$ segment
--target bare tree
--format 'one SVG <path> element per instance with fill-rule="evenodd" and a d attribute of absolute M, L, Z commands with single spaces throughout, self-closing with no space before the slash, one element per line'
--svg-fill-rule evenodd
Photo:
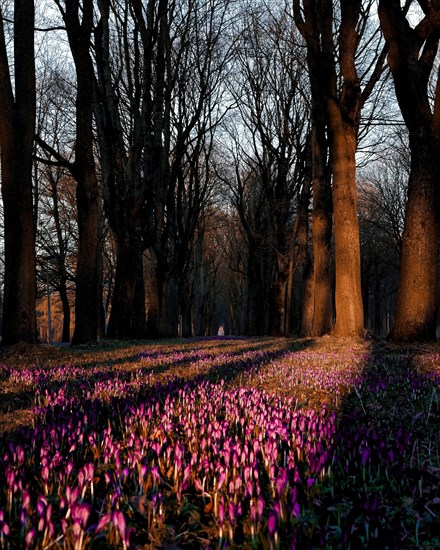
<path fill-rule="evenodd" d="M 93 110 L 94 70 L 90 51 L 92 34 L 94 30 L 94 0 L 64 0 L 55 0 L 64 22 L 69 44 L 76 70 L 76 122 L 75 157 L 73 162 L 67 164 L 77 183 L 76 195 L 77 199 L 78 245 L 76 276 L 75 329 L 72 340 L 73 345 L 97 341 L 98 279 L 98 224 L 99 220 L 98 185 L 95 166 L 93 124 Z"/>
<path fill-rule="evenodd" d="M 361 292 L 359 230 L 357 214 L 356 169 L 355 155 L 358 142 L 361 110 L 371 93 L 375 84 L 381 76 L 386 50 L 380 51 L 380 41 L 374 39 L 378 32 L 368 29 L 369 14 L 373 4 L 371 0 L 341 0 L 336 4 L 331 0 L 295 0 L 293 4 L 295 20 L 306 42 L 308 53 L 308 66 L 313 89 L 315 135 L 314 146 L 319 150 L 314 154 L 316 173 L 322 182 L 314 185 L 325 195 L 325 189 L 322 151 L 325 143 L 322 131 L 324 116 L 327 131 L 332 174 L 332 193 L 334 224 L 336 280 L 335 294 L 336 318 L 334 333 L 338 335 L 359 335 L 363 333 L 363 312 Z M 372 49 L 376 54 L 372 59 L 364 56 Z M 366 35 L 368 47 L 361 42 Z M 321 203 L 328 209 L 328 200 Z M 329 230 L 323 228 L 323 236 Z M 324 238 L 323 245 L 328 241 Z"/>
<path fill-rule="evenodd" d="M 247 234 L 249 254 L 248 274 L 250 281 L 256 288 L 250 290 L 249 299 L 252 303 L 255 296 L 257 311 L 265 302 L 269 311 L 261 311 L 251 316 L 253 320 L 249 328 L 255 333 L 252 323 L 262 322 L 261 329 L 264 334 L 284 335 L 289 328 L 287 299 L 289 295 L 288 287 L 290 271 L 292 266 L 293 230 L 297 189 L 304 174 L 304 151 L 306 146 L 308 119 L 307 85 L 304 80 L 302 66 L 299 60 L 302 54 L 297 50 L 298 32 L 282 6 L 272 11 L 264 10 L 258 5 L 248 9 L 243 15 L 243 25 L 237 43 L 237 52 L 231 90 L 235 98 L 240 116 L 232 125 L 238 124 L 244 128 L 230 130 L 229 142 L 234 138 L 236 170 L 235 182 L 230 181 L 235 207 L 239 209 L 242 222 Z"/>
<path fill-rule="evenodd" d="M 388 62 L 393 76 L 397 99 L 408 130 L 411 161 L 408 190 L 408 198 L 402 243 L 400 273 L 395 324 L 390 337 L 397 341 L 405 341 L 435 338 L 438 302 L 438 252 L 440 232 L 440 175 L 438 159 L 440 152 L 440 81 L 435 63 L 438 52 L 440 33 L 440 7 L 438 2 L 432 1 L 413 3 L 419 7 L 419 13 L 408 17 L 408 9 L 412 2 L 406 2 L 403 8 L 399 0 L 381 1 L 379 3 L 379 15 L 382 29 L 389 48 Z"/>
<path fill-rule="evenodd" d="M 44 138 L 44 143 L 67 162 L 54 160 L 53 154 L 42 147 L 36 147 L 34 155 L 35 161 L 34 194 L 37 235 L 36 243 L 37 253 L 37 290 L 39 295 L 53 291 L 59 293 L 62 309 L 62 324 L 61 342 L 70 342 L 71 311 L 74 301 L 76 261 L 78 240 L 75 189 L 76 183 L 68 169 L 68 163 L 72 161 L 75 132 L 75 75 L 70 66 L 65 64 L 65 60 L 56 59 L 52 54 L 52 50 L 47 43 L 48 48 L 40 62 L 37 85 L 37 141 Z"/>
<path fill-rule="evenodd" d="M 8 345 L 23 341 L 32 343 L 37 341 L 35 309 L 36 296 L 35 291 L 35 229 L 33 211 L 32 180 L 32 158 L 36 112 L 35 63 L 34 48 L 34 2 L 30 0 L 15 0 L 14 5 L 14 25 L 13 30 L 14 62 L 9 61 L 4 27 L 3 14 L 0 7 L 1 24 L 0 29 L 0 116 L 2 121 L 0 134 L 2 194 L 4 207 L 5 269 L 5 280 L 3 314 L 3 332 L 2 345 Z M 12 78 L 10 67 L 13 63 L 14 73 Z"/>
<path fill-rule="evenodd" d="M 105 209 L 117 244 L 116 277 L 108 335 L 112 337 L 137 337 L 144 334 L 168 336 L 177 334 L 177 311 L 187 309 L 182 288 L 192 252 L 193 237 L 209 192 L 209 159 L 212 149 L 214 130 L 221 115 L 222 104 L 220 86 L 227 52 L 221 38 L 228 1 L 190 2 L 150 1 L 145 5 L 136 0 L 132 0 L 122 7 L 103 0 L 99 4 L 101 19 L 97 28 L 96 53 L 99 99 L 95 105 L 104 180 Z M 157 307 L 149 299 L 149 317 L 146 325 L 143 289 L 142 253 L 149 248 L 151 274 L 156 277 Z M 113 30 L 117 40 L 112 42 L 110 37 Z"/>

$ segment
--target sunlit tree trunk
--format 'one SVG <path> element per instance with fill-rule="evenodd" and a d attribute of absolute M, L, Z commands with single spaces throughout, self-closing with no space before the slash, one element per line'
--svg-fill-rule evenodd
<path fill-rule="evenodd" d="M 440 78 L 433 83 L 431 77 L 434 61 L 437 57 L 440 33 L 440 8 L 436 2 L 419 2 L 422 15 L 421 20 L 412 28 L 410 22 L 406 17 L 406 8 L 401 7 L 400 2 L 392 0 L 386 2 L 381 0 L 379 4 L 379 16 L 385 38 L 389 45 L 388 62 L 393 75 L 397 99 L 408 130 L 411 159 L 407 205 L 402 243 L 400 272 L 395 323 L 389 338 L 398 341 L 435 339 L 438 302 L 438 252 L 440 232 L 440 170 L 439 166 L 440 144 Z"/>
<path fill-rule="evenodd" d="M 3 19 L 0 23 L 0 119 L 1 179 L 4 214 L 5 272 L 2 345 L 10 345 L 22 341 L 33 343 L 37 342 L 37 334 L 35 310 L 36 300 L 35 231 L 33 212 L 32 181 L 32 158 L 36 111 L 34 43 L 34 2 L 30 0 L 15 0 L 14 5 L 14 66 L 15 98 L 10 71 L 3 26 Z"/>
<path fill-rule="evenodd" d="M 363 308 L 361 290 L 361 275 L 359 229 L 357 212 L 356 169 L 355 159 L 356 145 L 356 137 L 353 129 L 344 127 L 343 121 L 331 120 L 330 125 L 333 131 L 331 138 L 332 147 L 333 189 L 333 195 L 336 284 L 335 291 L 336 323 L 334 329 L 334 334 L 347 336 L 362 335 L 363 331 Z M 340 118 L 339 109 L 334 115 L 336 119 Z"/>
<path fill-rule="evenodd" d="M 311 118 L 312 129 L 311 136 L 311 163 L 313 198 L 312 223 L 313 262 L 310 266 L 309 276 L 313 277 L 313 284 L 309 286 L 309 293 L 313 288 L 313 310 L 309 335 L 320 336 L 331 332 L 333 325 L 333 283 L 334 279 L 333 268 L 333 252 L 331 244 L 332 230 L 332 214 L 331 179 L 328 173 L 329 169 L 328 150 L 329 146 L 326 134 L 326 89 L 328 72 L 323 69 L 324 59 L 320 37 L 323 31 L 325 13 L 320 2 L 305 0 L 303 17 L 301 13 L 300 2 L 296 0 L 294 4 L 295 19 L 307 45 L 307 63 L 310 76 L 311 97 L 312 101 Z M 319 17 L 315 17 L 315 10 L 319 12 Z"/>
<path fill-rule="evenodd" d="M 331 0 L 294 0 L 293 5 L 295 21 L 307 45 L 308 61 L 314 106 L 313 114 L 315 123 L 324 121 L 321 112 L 325 113 L 325 122 L 329 139 L 329 153 L 332 171 L 332 191 L 334 222 L 335 260 L 335 294 L 336 322 L 333 333 L 340 336 L 354 336 L 363 334 L 363 311 L 360 278 L 360 250 L 357 214 L 356 168 L 355 155 L 357 146 L 361 109 L 381 75 L 386 49 L 382 50 L 363 77 L 366 82 L 362 82 L 358 70 L 358 49 L 369 15 L 368 10 L 361 0 L 340 0 L 337 7 Z"/>

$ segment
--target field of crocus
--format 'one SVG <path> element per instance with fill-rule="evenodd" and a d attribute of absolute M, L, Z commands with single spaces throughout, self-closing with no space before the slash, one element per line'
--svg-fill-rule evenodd
<path fill-rule="evenodd" d="M 0 549 L 164 548 L 440 548 L 440 348 L 394 348 L 375 342 L 213 338 L 109 345 L 83 349 L 16 348 L 0 357 Z"/>

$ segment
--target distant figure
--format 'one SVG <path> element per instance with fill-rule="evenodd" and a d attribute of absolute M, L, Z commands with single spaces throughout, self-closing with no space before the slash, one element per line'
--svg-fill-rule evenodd
<path fill-rule="evenodd" d="M 219 336 L 224 336 L 225 334 L 223 325 L 221 326 L 220 327 L 217 334 Z"/>

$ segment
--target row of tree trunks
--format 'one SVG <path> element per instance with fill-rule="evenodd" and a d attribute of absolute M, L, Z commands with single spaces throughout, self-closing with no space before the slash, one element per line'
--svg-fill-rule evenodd
<path fill-rule="evenodd" d="M 136 81 L 142 71 L 128 85 L 129 94 L 140 101 L 131 107 L 138 114 L 128 152 L 116 106 L 119 100 L 112 87 L 109 33 L 110 1 L 98 1 L 101 20 L 95 28 L 93 0 L 54 0 L 62 14 L 76 70 L 76 118 L 75 161 L 68 166 L 77 182 L 78 232 L 79 236 L 76 281 L 76 321 L 73 345 L 96 341 L 100 287 L 98 230 L 100 215 L 93 132 L 93 106 L 102 144 L 101 151 L 107 211 L 117 243 L 116 281 L 109 334 L 112 338 L 142 337 L 146 332 L 142 254 L 154 244 L 157 250 L 155 327 L 159 336 L 176 336 L 178 312 L 185 314 L 185 334 L 193 328 L 186 297 L 188 265 L 184 258 L 188 256 L 200 212 L 183 193 L 190 180 L 184 168 L 189 162 L 187 144 L 203 150 L 204 138 L 193 133 L 203 113 L 209 127 L 214 109 L 205 105 L 213 81 L 210 66 L 216 34 L 206 49 L 179 50 L 179 64 L 171 68 L 170 7 L 168 0 L 130 1 L 125 13 L 123 42 L 127 41 L 134 23 L 138 44 L 143 43 L 142 64 L 136 47 L 132 67 L 143 67 L 145 82 Z M 293 0 L 295 22 L 306 42 L 312 97 L 313 263 L 304 255 L 302 266 L 306 299 L 301 332 L 316 337 L 331 331 L 340 336 L 361 336 L 364 322 L 360 277 L 360 252 L 356 181 L 356 159 L 361 111 L 381 74 L 386 47 L 370 65 L 366 81 L 361 82 L 357 54 L 371 3 L 360 0 Z M 379 19 L 387 44 L 397 99 L 409 133 L 411 160 L 406 217 L 402 241 L 400 277 L 395 325 L 390 337 L 399 341 L 435 338 L 438 305 L 438 250 L 440 234 L 440 172 L 437 161 L 440 150 L 440 84 L 432 79 L 440 36 L 440 9 L 435 2 L 417 2 L 423 16 L 414 29 L 407 15 L 410 1 L 402 7 L 398 0 L 379 0 Z M 36 341 L 35 298 L 35 225 L 31 175 L 35 117 L 34 1 L 14 0 L 14 63 L 10 62 L 3 24 L 0 29 L 0 143 L 5 232 L 5 281 L 3 345 Z M 287 285 L 292 279 L 291 253 L 286 232 L 288 214 L 278 208 L 288 200 L 285 167 L 279 166 L 275 186 L 269 191 L 267 173 L 272 165 L 259 162 L 268 204 L 275 205 L 269 224 L 274 252 L 272 263 L 261 260 L 259 247 L 249 248 L 249 333 L 286 335 L 288 324 L 286 307 Z M 190 96 L 190 84 L 179 77 L 192 66 L 195 58 L 199 61 L 200 96 Z M 253 113 L 262 125 L 258 130 L 264 151 L 273 155 L 275 145 L 269 142 L 262 101 Z M 334 218 L 335 279 L 335 324 L 333 315 L 331 235 Z M 292 153 L 292 144 L 283 140 L 290 132 L 276 136 L 282 160 Z M 193 7 L 191 3 L 179 29 L 185 38 Z M 92 102 L 98 88 L 101 92 L 102 109 Z M 96 83 L 92 46 L 98 61 L 98 79 Z M 287 89 L 288 109 L 296 95 Z M 196 24 L 215 24 L 207 17 Z M 179 109 L 170 106 L 172 95 Z M 173 93 L 170 82 L 179 82 Z M 192 97 L 193 111 L 186 110 Z M 156 47 L 157 59 L 149 59 Z M 133 185 L 127 201 L 127 185 Z M 14 79 L 8 68 L 14 64 Z"/>
<path fill-rule="evenodd" d="M 361 109 L 381 74 L 384 57 L 384 51 L 378 58 L 375 66 L 362 90 L 360 78 L 357 71 L 356 58 L 361 37 L 358 32 L 360 18 L 366 17 L 361 0 L 352 1 L 341 0 L 336 45 L 334 32 L 335 8 L 331 0 L 294 0 L 293 4 L 295 21 L 306 43 L 308 65 L 312 94 L 312 122 L 314 130 L 313 148 L 314 198 L 314 281 L 315 302 L 312 335 L 321 335 L 329 331 L 332 325 L 332 284 L 330 252 L 331 210 L 333 205 L 335 254 L 335 296 L 336 320 L 332 333 L 341 336 L 359 336 L 363 334 L 363 308 L 361 290 L 360 248 L 357 203 L 356 174 L 356 153 Z M 329 179 L 326 175 L 326 165 L 330 163 L 332 178 L 332 201 L 329 194 Z M 326 142 L 325 130 L 329 138 Z"/>

